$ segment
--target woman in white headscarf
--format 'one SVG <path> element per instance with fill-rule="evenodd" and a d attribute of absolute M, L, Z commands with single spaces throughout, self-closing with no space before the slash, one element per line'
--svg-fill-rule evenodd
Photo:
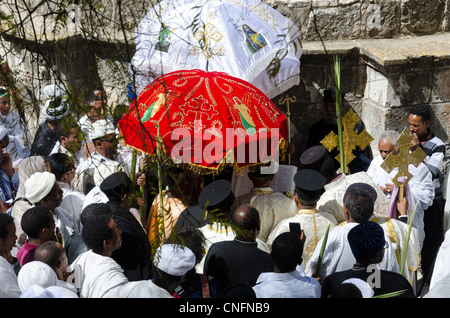
<path fill-rule="evenodd" d="M 47 161 L 44 157 L 40 156 L 30 156 L 30 157 L 23 159 L 19 166 L 19 185 L 18 190 L 16 195 L 16 199 L 13 205 L 11 214 L 14 218 L 14 222 L 16 227 L 16 234 L 18 238 L 17 242 L 19 246 L 22 246 L 26 239 L 26 235 L 21 227 L 21 220 L 22 216 L 32 205 L 29 201 L 25 199 L 25 181 L 32 175 L 36 172 L 50 171 L 49 165 Z"/>

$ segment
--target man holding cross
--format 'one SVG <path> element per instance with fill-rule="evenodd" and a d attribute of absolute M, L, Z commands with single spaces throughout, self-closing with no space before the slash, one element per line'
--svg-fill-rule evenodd
<path fill-rule="evenodd" d="M 432 182 L 431 174 L 422 162 L 417 167 L 412 164 L 408 164 L 408 171 L 413 175 L 408 183 L 408 194 L 411 202 L 408 202 L 408 208 L 410 211 L 415 210 L 413 225 L 418 231 L 420 247 L 422 247 L 425 235 L 423 222 L 424 212 L 432 203 L 434 195 L 434 188 Z M 398 155 L 398 145 L 397 141 L 401 135 L 397 132 L 392 130 L 387 130 L 381 134 L 378 142 L 379 156 L 373 159 L 367 171 L 367 173 L 389 199 L 395 190 L 393 179 L 397 176 L 399 168 L 395 167 L 389 173 L 384 169 L 382 165 L 389 154 L 396 156 Z M 404 217 L 400 216 L 397 218 L 401 219 Z"/>

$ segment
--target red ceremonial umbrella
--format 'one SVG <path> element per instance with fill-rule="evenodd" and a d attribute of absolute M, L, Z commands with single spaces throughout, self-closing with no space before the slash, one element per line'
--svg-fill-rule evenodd
<path fill-rule="evenodd" d="M 201 170 L 209 172 L 217 171 L 224 163 L 234 163 L 238 169 L 277 159 L 277 151 L 286 138 L 286 117 L 264 93 L 250 83 L 222 72 L 206 72 L 202 70 L 185 70 L 168 73 L 158 78 L 147 86 L 138 96 L 137 105 L 133 103 L 118 125 L 125 144 L 150 154 L 156 154 L 158 135 L 164 153 L 172 158 L 176 164 L 186 163 Z"/>

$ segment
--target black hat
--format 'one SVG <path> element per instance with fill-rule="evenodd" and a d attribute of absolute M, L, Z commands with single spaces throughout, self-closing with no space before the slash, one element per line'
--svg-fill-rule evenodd
<path fill-rule="evenodd" d="M 232 190 L 231 184 L 228 180 L 224 179 L 220 179 L 213 182 L 206 186 L 200 194 L 198 200 L 201 207 L 206 206 L 207 211 L 212 211 L 218 209 L 224 212 L 228 212 L 231 208 L 235 200 L 235 196 Z"/>
<path fill-rule="evenodd" d="M 120 171 L 112 174 L 103 180 L 100 186 L 100 190 L 105 193 L 109 200 L 116 201 L 122 199 L 124 195 L 129 193 L 133 188 L 133 183 L 126 173 L 122 171 Z"/>
<path fill-rule="evenodd" d="M 373 200 L 375 202 L 377 198 L 377 193 L 375 189 L 370 185 L 366 183 L 360 182 L 356 182 L 358 183 L 354 183 L 347 187 L 346 191 L 343 198 L 343 202 L 345 205 L 345 201 L 348 196 L 349 196 L 354 189 L 358 189 L 363 190 L 369 194 Z"/>
<path fill-rule="evenodd" d="M 350 230 L 347 236 L 352 252 L 356 259 L 363 257 L 370 257 L 375 255 L 382 248 L 386 247 L 386 243 L 383 229 L 380 225 L 376 223 L 371 221 L 367 221 L 359 224 Z"/>
<path fill-rule="evenodd" d="M 304 151 L 300 157 L 300 164 L 306 169 L 310 169 L 322 172 L 324 168 L 331 164 L 334 165 L 333 160 L 328 153 L 325 147 L 321 145 L 317 145 L 309 148 Z"/>
<path fill-rule="evenodd" d="M 318 172 L 314 170 L 308 169 L 304 169 L 299 171 L 294 175 L 295 191 L 299 198 L 305 200 L 309 201 L 313 201 L 319 198 L 319 197 L 324 191 L 325 180 L 323 176 Z"/>
<path fill-rule="evenodd" d="M 336 93 L 334 89 L 325 89 L 323 93 L 324 95 L 324 102 L 327 102 L 336 103 Z"/>

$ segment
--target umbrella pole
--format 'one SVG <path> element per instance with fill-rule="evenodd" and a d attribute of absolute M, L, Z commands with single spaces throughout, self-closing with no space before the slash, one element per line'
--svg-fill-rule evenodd
<path fill-rule="evenodd" d="M 344 156 L 343 137 L 342 126 L 341 103 L 340 77 L 340 62 L 339 57 L 335 56 L 334 59 L 334 63 L 336 91 L 336 110 L 337 120 L 338 132 L 339 150 L 340 162 L 341 172 L 345 174 L 347 173 L 346 169 L 346 165 Z"/>
<path fill-rule="evenodd" d="M 143 224 L 147 223 L 145 221 L 146 216 L 145 213 L 145 193 L 144 186 L 141 185 L 139 189 L 140 191 L 140 196 L 143 201 L 143 205 L 140 208 L 140 213 L 141 223 Z M 133 150 L 131 166 L 130 177 L 133 183 L 135 182 L 137 157 L 137 150 Z"/>
<path fill-rule="evenodd" d="M 287 105 L 287 109 L 286 113 L 287 121 L 288 141 L 288 165 L 291 165 L 291 155 L 289 151 L 290 141 L 291 141 L 290 124 L 290 102 L 295 102 L 297 97 L 293 96 L 292 97 L 287 94 L 285 94 L 284 97 L 279 100 L 279 102 L 281 105 L 285 104 Z"/>

